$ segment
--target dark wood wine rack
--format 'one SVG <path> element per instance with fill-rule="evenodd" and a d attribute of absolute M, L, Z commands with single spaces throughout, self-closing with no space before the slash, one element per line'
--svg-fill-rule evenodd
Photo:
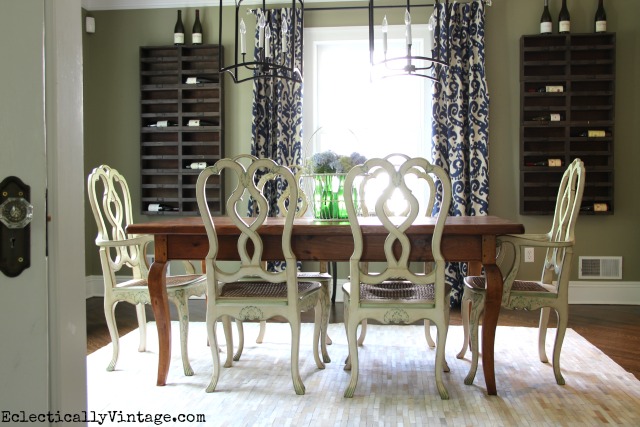
<path fill-rule="evenodd" d="M 164 46 L 140 47 L 141 171 L 141 208 L 144 215 L 198 215 L 195 187 L 200 170 L 187 168 L 191 163 L 202 162 L 211 165 L 224 156 L 223 79 L 219 71 L 219 50 L 223 46 L 213 45 L 187 45 L 183 46 Z M 213 216 L 224 212 L 224 183 L 220 180 L 211 183 L 209 207 Z M 149 205 L 157 203 L 168 206 L 176 210 L 149 212 Z M 160 121 L 167 121 L 175 125 L 164 127 L 151 127 Z M 199 120 L 207 124 L 202 126 L 188 126 L 190 120 Z M 186 83 L 189 78 L 199 78 L 198 84 Z"/>
<path fill-rule="evenodd" d="M 520 182 L 520 213 L 526 215 L 546 215 L 554 213 L 557 191 L 562 175 L 567 165 L 577 157 L 583 160 L 586 170 L 586 180 L 582 207 L 592 208 L 594 204 L 606 204 L 607 212 L 584 212 L 591 214 L 612 214 L 614 209 L 614 164 L 615 48 L 616 40 L 614 32 L 593 34 L 566 34 L 521 36 L 521 51 Z M 532 166 L 551 159 L 561 159 L 562 167 Z M 561 115 L 560 121 L 548 121 L 539 119 L 552 113 Z M 562 87 L 562 92 L 547 92 L 547 86 Z M 605 136 L 588 136 L 590 131 L 597 131 Z"/>

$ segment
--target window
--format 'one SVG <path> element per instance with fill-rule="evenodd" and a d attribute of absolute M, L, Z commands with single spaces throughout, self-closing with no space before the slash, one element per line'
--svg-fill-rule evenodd
<path fill-rule="evenodd" d="M 369 158 L 397 152 L 409 155 L 430 158 L 431 132 L 431 80 L 423 78 L 402 76 L 371 80 L 370 75 L 371 69 L 369 61 L 368 36 L 368 27 L 339 27 L 335 28 L 309 28 L 304 30 L 305 49 L 304 54 L 304 157 L 330 149 L 340 154 L 349 154 L 355 151 Z M 389 58 L 405 55 L 404 26 L 389 26 Z M 426 46 L 432 46 L 427 25 L 413 25 L 413 54 L 423 54 Z M 377 37 L 377 54 L 381 54 L 379 46 L 381 37 Z"/>

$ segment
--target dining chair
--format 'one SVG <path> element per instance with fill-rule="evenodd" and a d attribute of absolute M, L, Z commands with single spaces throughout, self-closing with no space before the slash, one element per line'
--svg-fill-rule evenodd
<path fill-rule="evenodd" d="M 553 352 L 553 369 L 557 384 L 564 386 L 565 382 L 560 369 L 560 354 L 568 320 L 568 288 L 575 241 L 575 227 L 582 200 L 586 174 L 583 162 L 579 159 L 575 159 L 564 172 L 559 186 L 551 229 L 545 234 L 504 235 L 498 237 L 499 255 L 498 261 L 506 272 L 504 279 L 501 307 L 511 310 L 532 310 L 541 309 L 539 328 L 538 351 L 540 360 L 544 363 L 548 363 L 545 349 L 546 331 L 551 307 L 555 310 L 557 317 L 557 328 Z M 464 335 L 463 347 L 457 355 L 459 359 L 463 358 L 469 344 L 472 352 L 472 358 L 470 370 L 464 381 L 468 385 L 473 384 L 478 364 L 478 337 L 479 319 L 485 305 L 486 286 L 484 276 L 467 276 L 464 281 L 465 285 L 462 302 L 462 315 Z M 545 248 L 546 252 L 540 280 L 527 280 L 517 279 L 525 248 Z M 511 257 L 506 257 L 509 250 Z"/>
<path fill-rule="evenodd" d="M 449 300 L 450 286 L 446 284 L 444 273 L 445 264 L 440 245 L 445 222 L 451 201 L 451 184 L 446 172 L 439 166 L 433 165 L 423 158 L 410 158 L 398 165 L 388 159 L 374 158 L 353 168 L 347 175 L 345 182 L 345 192 L 352 194 L 361 179 L 373 173 L 387 177 L 382 190 L 375 197 L 375 215 L 388 232 L 384 245 L 385 260 L 380 272 L 372 273 L 361 263 L 364 250 L 363 227 L 374 218 L 363 217 L 358 211 L 352 198 L 346 198 L 346 205 L 354 242 L 354 251 L 350 260 L 350 281 L 343 285 L 345 299 L 344 314 L 349 353 L 345 370 L 351 370 L 351 378 L 343 396 L 353 397 L 358 381 L 359 369 L 357 338 L 357 328 L 363 319 L 374 319 L 384 324 L 395 323 L 409 324 L 418 320 L 429 319 L 437 326 L 437 340 L 435 364 L 435 376 L 437 388 L 442 399 L 448 399 L 448 392 L 442 380 L 442 371 L 447 369 L 445 359 L 445 349 L 449 318 Z M 405 232 L 420 214 L 420 200 L 406 182 L 410 176 L 433 181 L 439 193 L 440 214 L 433 218 L 434 228 L 430 243 L 434 261 L 432 270 L 428 273 L 418 273 L 411 271 L 409 257 L 411 250 L 411 243 Z M 397 193 L 408 204 L 405 215 L 396 215 L 392 208 Z M 383 168 L 384 173 L 375 172 Z"/>
<path fill-rule="evenodd" d="M 319 261 L 319 271 L 298 271 L 298 278 L 302 280 L 319 282 L 322 287 L 322 300 L 325 305 L 324 318 L 322 319 L 321 342 L 321 351 L 325 364 L 331 361 L 327 348 L 327 344 L 331 344 L 331 341 L 327 334 L 329 317 L 329 303 L 331 296 L 329 289 L 330 283 L 333 276 L 328 273 L 328 266 L 326 261 Z M 304 171 L 301 165 L 288 166 L 294 174 L 295 179 L 298 184 L 298 191 L 299 195 L 295 213 L 296 217 L 303 217 L 306 213 L 309 206 L 309 200 L 304 190 L 304 186 L 300 185 L 304 176 Z M 278 198 L 277 205 L 280 216 L 284 216 L 289 208 L 289 188 L 287 187 L 282 192 Z M 233 361 L 239 361 L 244 347 L 244 334 L 241 321 L 236 320 L 239 334 L 239 341 L 237 350 L 233 357 Z M 241 163 L 246 167 L 259 158 L 248 154 L 239 154 L 232 159 Z M 267 174 L 263 173 L 258 180 L 258 187 L 262 192 L 267 182 L 274 180 L 275 176 L 272 174 Z M 266 332 L 266 320 L 261 321 L 258 335 L 256 339 L 256 343 L 262 343 Z"/>
<path fill-rule="evenodd" d="M 380 168 L 376 170 L 372 171 L 361 179 L 358 188 L 357 196 L 362 216 L 375 216 L 375 212 L 369 205 L 371 201 L 366 194 L 375 194 L 379 190 L 375 188 L 367 188 L 371 182 L 378 182 L 372 178 L 378 178 L 380 174 L 384 173 L 384 169 Z M 421 190 L 425 199 L 424 216 L 431 216 L 436 197 L 436 190 L 434 180 L 424 179 L 421 182 L 424 188 L 415 188 L 416 192 Z M 366 337 L 368 321 L 365 318 L 361 323 L 359 336 L 357 342 L 359 346 L 362 346 Z M 392 153 L 383 158 L 393 160 L 394 164 L 409 160 L 410 156 L 400 153 Z M 430 320 L 424 319 L 425 335 L 429 347 L 435 348 L 435 343 L 430 332 Z M 399 202 L 401 206 L 397 212 L 388 212 L 391 214 L 406 216 L 410 205 L 404 203 L 396 197 L 395 204 Z M 432 267 L 432 262 L 424 262 L 422 265 L 422 273 L 427 273 L 431 271 Z M 368 268 L 368 263 L 363 263 L 362 268 Z"/>
<path fill-rule="evenodd" d="M 113 352 L 107 371 L 114 371 L 119 352 L 119 336 L 115 319 L 115 308 L 119 301 L 123 301 L 136 305 L 140 336 L 139 351 L 146 351 L 146 318 L 144 305 L 151 302 L 147 283 L 148 271 L 146 252 L 148 245 L 153 242 L 153 236 L 141 235 L 127 235 L 126 228 L 132 221 L 132 211 L 130 194 L 126 179 L 116 170 L 104 164 L 92 170 L 88 177 L 87 187 L 90 204 L 98 229 L 95 242 L 99 249 L 104 285 L 104 311 L 108 329 L 111 337 Z M 191 274 L 170 276 L 166 278 L 168 299 L 174 303 L 177 309 L 180 326 L 180 342 L 184 373 L 189 376 L 194 374 L 189 362 L 187 346 L 189 319 L 188 299 L 192 296 L 201 296 L 205 293 L 206 279 L 204 275 L 195 274 L 192 264 L 187 264 L 186 271 Z M 131 270 L 132 278 L 123 281 L 118 279 L 116 273 L 126 268 Z"/>
<path fill-rule="evenodd" d="M 229 316 L 241 321 L 263 321 L 275 316 L 282 316 L 289 322 L 291 329 L 291 372 L 294 388 L 297 394 L 304 394 L 305 388 L 299 372 L 299 352 L 301 323 L 300 313 L 315 308 L 313 350 L 313 355 L 318 368 L 323 369 L 324 365 L 319 355 L 318 344 L 324 306 L 322 302 L 320 282 L 298 280 L 296 258 L 291 246 L 291 238 L 296 211 L 291 209 L 285 213 L 281 245 L 284 261 L 289 268 L 276 272 L 268 270 L 263 258 L 264 247 L 259 232 L 266 222 L 269 209 L 268 202 L 258 185 L 258 175 L 263 173 L 279 177 L 289 188 L 290 201 L 298 200 L 298 187 L 294 175 L 287 167 L 278 165 L 271 159 L 258 159 L 245 166 L 239 161 L 226 158 L 203 170 L 200 174 L 196 184 L 196 196 L 199 209 L 208 236 L 209 248 L 205 261 L 207 280 L 207 306 L 206 323 L 214 366 L 211 380 L 206 392 L 213 392 L 218 382 L 220 370 L 217 335 L 214 323 L 223 316 Z M 241 233 L 236 245 L 241 261 L 232 265 L 219 264 L 217 257 L 219 246 L 215 223 L 211 215 L 207 201 L 207 182 L 211 176 L 218 176 L 224 174 L 234 176 L 237 184 L 226 202 L 226 212 L 232 223 Z M 257 205 L 257 216 L 247 218 L 241 205 L 245 194 L 249 194 Z M 231 334 L 227 334 L 227 348 L 233 347 Z"/>

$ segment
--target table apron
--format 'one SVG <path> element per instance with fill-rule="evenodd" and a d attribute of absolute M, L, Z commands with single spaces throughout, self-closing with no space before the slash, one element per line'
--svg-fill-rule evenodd
<path fill-rule="evenodd" d="M 303 235 L 292 238 L 292 248 L 299 261 L 349 261 L 353 251 L 353 240 L 351 236 L 324 236 Z M 495 263 L 495 236 L 471 235 L 445 235 L 442 239 L 441 248 L 446 261 L 476 261 L 486 264 Z M 156 236 L 155 255 L 157 261 L 178 260 L 197 260 L 206 258 L 208 250 L 208 238 L 204 235 L 164 234 Z M 378 235 L 368 236 L 364 235 L 364 244 L 363 261 L 381 261 L 385 259 L 383 245 L 386 236 Z M 412 245 L 411 260 L 416 261 L 432 260 L 431 236 L 418 237 L 412 236 Z M 219 236 L 219 248 L 217 260 L 239 260 L 237 248 L 238 239 L 234 236 Z M 282 259 L 281 236 L 263 236 L 264 260 L 275 260 Z"/>

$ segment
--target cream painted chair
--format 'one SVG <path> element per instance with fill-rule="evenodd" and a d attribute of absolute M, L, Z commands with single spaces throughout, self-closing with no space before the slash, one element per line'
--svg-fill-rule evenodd
<path fill-rule="evenodd" d="M 547 363 L 545 348 L 547 326 L 551 307 L 555 310 L 558 321 L 553 354 L 553 368 L 557 384 L 564 386 L 565 382 L 560 369 L 560 354 L 568 320 L 568 289 L 575 237 L 574 230 L 580 207 L 583 193 L 586 173 L 583 163 L 580 159 L 575 159 L 569 166 L 563 175 L 558 192 L 552 226 L 547 234 L 529 234 L 500 236 L 497 241 L 500 248 L 499 262 L 504 265 L 507 250 L 511 251 L 512 263 L 505 267 L 507 272 L 504 279 L 502 300 L 501 304 L 503 308 L 514 310 L 522 309 L 527 310 L 541 309 L 539 328 L 538 350 L 540 361 Z M 470 370 L 464 381 L 468 385 L 473 384 L 478 364 L 478 336 L 479 320 L 485 304 L 485 278 L 481 276 L 469 276 L 464 280 L 465 286 L 462 303 L 462 314 L 464 334 L 464 344 L 456 358 L 463 359 L 469 343 L 472 351 L 472 358 Z M 546 254 L 541 279 L 537 281 L 522 280 L 516 279 L 522 259 L 524 248 L 546 248 Z"/>
<path fill-rule="evenodd" d="M 322 320 L 321 343 L 321 350 L 324 362 L 328 364 L 331 360 L 327 350 L 327 344 L 331 344 L 331 341 L 327 334 L 329 318 L 329 304 L 331 296 L 329 289 L 332 279 L 332 275 L 327 272 L 328 269 L 327 262 L 319 262 L 320 271 L 298 271 L 298 278 L 302 280 L 319 282 L 322 286 L 322 299 L 325 306 L 324 316 Z M 309 202 L 301 184 L 303 177 L 303 168 L 297 165 L 288 167 L 294 174 L 298 187 L 299 196 L 296 208 L 296 217 L 303 217 L 307 211 Z M 288 186 L 283 192 L 277 201 L 280 216 L 284 216 L 288 210 L 289 191 Z M 239 333 L 239 341 L 238 348 L 233 358 L 234 361 L 239 361 L 244 347 L 244 334 L 242 326 L 242 321 L 236 321 Z M 258 158 L 252 155 L 244 154 L 233 157 L 233 160 L 238 162 L 247 167 Z M 266 321 L 261 321 L 258 337 L 256 339 L 256 343 L 262 343 L 266 332 Z M 262 192 L 267 182 L 275 178 L 271 175 L 263 174 L 258 183 L 258 187 Z M 224 365 L 229 367 L 229 361 Z"/>
<path fill-rule="evenodd" d="M 262 258 L 264 248 L 259 233 L 267 218 L 268 204 L 255 180 L 258 172 L 280 177 L 290 188 L 290 200 L 298 200 L 298 185 L 292 172 L 286 167 L 277 165 L 274 161 L 267 159 L 254 160 L 247 166 L 232 159 L 222 159 L 201 172 L 196 185 L 196 195 L 199 208 L 209 240 L 209 251 L 205 259 L 207 279 L 207 329 L 214 366 L 211 381 L 207 388 L 207 393 L 215 390 L 220 374 L 220 362 L 216 330 L 213 325 L 220 317 L 229 316 L 241 321 L 263 321 L 275 316 L 283 316 L 291 325 L 291 372 L 294 388 L 297 394 L 304 394 L 305 388 L 299 372 L 300 313 L 315 308 L 315 326 L 312 346 L 314 358 L 319 369 L 325 368 L 318 351 L 323 306 L 321 292 L 321 285 L 317 282 L 298 280 L 295 255 L 291 247 L 291 239 L 295 210 L 288 210 L 284 217 L 285 224 L 282 237 L 282 250 L 286 264 L 295 267 L 278 272 L 268 271 Z M 238 184 L 227 200 L 226 209 L 228 216 L 241 233 L 238 243 L 238 250 L 241 260 L 239 265 L 225 266 L 218 264 L 216 257 L 219 245 L 215 227 L 207 202 L 206 186 L 209 177 L 224 174 L 233 174 Z M 258 216 L 247 219 L 239 205 L 245 193 L 249 193 L 258 207 Z M 227 348 L 233 348 L 232 337 L 227 333 Z"/>
<path fill-rule="evenodd" d="M 358 202 L 362 216 L 375 216 L 374 210 L 369 206 L 370 200 L 368 200 L 367 194 L 371 194 L 372 190 L 375 192 L 376 188 L 367 190 L 368 184 L 377 180 L 384 171 L 384 169 L 380 168 L 363 177 L 358 186 Z M 431 216 L 436 196 L 436 192 L 435 183 L 428 178 L 421 181 L 424 188 L 416 188 L 415 191 L 423 191 L 426 202 L 424 209 L 424 216 Z M 395 164 L 401 163 L 410 159 L 407 155 L 399 153 L 394 153 L 384 157 L 384 159 L 390 160 Z M 424 319 L 425 333 L 425 337 L 429 346 L 435 349 L 435 343 L 430 332 L 430 320 Z M 359 337 L 357 342 L 359 346 L 363 346 L 367 330 L 367 319 L 364 319 L 361 324 Z M 409 204 L 400 205 L 397 215 L 404 216 L 408 215 Z M 432 269 L 432 262 L 423 263 L 423 273 L 429 273 Z M 363 263 L 362 269 L 368 269 L 368 263 Z M 389 214 L 394 214 L 397 212 L 389 212 Z"/>
<path fill-rule="evenodd" d="M 99 249 L 104 281 L 104 312 L 113 347 L 112 359 L 109 364 L 107 370 L 114 370 L 118 357 L 119 349 L 119 338 L 115 317 L 115 307 L 119 301 L 124 301 L 136 305 L 140 336 L 139 351 L 145 351 L 146 343 L 146 320 L 144 304 L 151 304 L 147 285 L 148 267 L 145 254 L 147 246 L 153 242 L 153 237 L 144 235 L 126 235 L 126 227 L 132 220 L 132 212 L 130 194 L 126 180 L 118 171 L 102 164 L 93 170 L 88 177 L 87 187 L 90 204 L 96 221 L 98 232 L 95 242 Z M 180 324 L 180 341 L 183 366 L 185 375 L 194 375 L 188 357 L 187 346 L 189 317 L 188 300 L 190 296 L 200 296 L 204 294 L 206 282 L 204 275 L 189 274 L 166 277 L 168 299 L 176 305 Z M 130 269 L 133 277 L 123 282 L 117 282 L 116 273 L 126 267 Z"/>
<path fill-rule="evenodd" d="M 375 158 L 355 167 L 346 175 L 345 192 L 351 195 L 360 180 L 381 168 L 385 171 L 380 176 L 387 175 L 384 189 L 376 199 L 374 212 L 389 232 L 384 244 L 386 262 L 381 272 L 371 273 L 360 263 L 364 248 L 362 226 L 368 220 L 357 211 L 352 198 L 345 199 L 354 240 L 354 251 L 350 261 L 350 282 L 343 284 L 346 331 L 350 353 L 344 370 L 351 370 L 351 377 L 344 396 L 353 397 L 358 382 L 359 368 L 357 338 L 357 328 L 364 319 L 374 319 L 383 323 L 401 323 L 408 324 L 423 319 L 429 319 L 438 327 L 435 366 L 435 380 L 441 399 L 448 399 L 448 392 L 442 380 L 442 371 L 447 369 L 445 359 L 445 349 L 449 318 L 449 298 L 450 288 L 445 282 L 444 270 L 445 265 L 440 246 L 445 222 L 451 201 L 451 186 L 448 176 L 442 168 L 432 165 L 425 158 L 411 158 L 398 165 L 386 159 Z M 431 241 L 431 247 L 434 259 L 433 268 L 429 273 L 415 273 L 410 270 L 409 259 L 411 244 L 405 232 L 420 214 L 420 201 L 406 183 L 409 176 L 433 180 L 441 195 L 441 214 L 435 218 L 435 226 Z M 395 216 L 391 207 L 396 192 L 409 205 L 403 216 Z"/>

